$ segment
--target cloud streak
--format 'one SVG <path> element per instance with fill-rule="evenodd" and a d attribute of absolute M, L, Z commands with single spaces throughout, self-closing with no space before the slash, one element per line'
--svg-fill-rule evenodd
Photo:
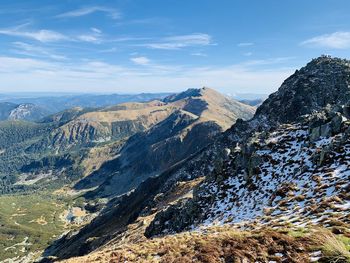
<path fill-rule="evenodd" d="M 300 43 L 300 45 L 310 47 L 324 48 L 341 49 L 349 49 L 350 47 L 350 32 L 339 31 L 330 34 L 326 34 L 314 37 L 306 40 Z"/>
<path fill-rule="evenodd" d="M 4 29 L 0 29 L 0 34 L 4 35 L 17 37 L 30 39 L 45 43 L 63 41 L 68 41 L 87 42 L 97 44 L 104 42 L 111 41 L 102 38 L 102 30 L 92 27 L 90 32 L 85 33 L 81 34 L 77 34 L 76 36 L 69 36 L 55 31 L 43 29 L 39 30 L 34 30 L 26 29 L 27 23 L 13 28 Z"/>
<path fill-rule="evenodd" d="M 91 33 L 79 35 L 77 37 L 78 42 L 79 40 L 85 42 L 93 43 L 98 44 L 102 43 L 104 40 L 102 38 L 102 31 L 96 28 L 90 28 L 91 32 Z"/>
<path fill-rule="evenodd" d="M 181 49 L 186 47 L 195 46 L 204 46 L 213 45 L 212 41 L 212 37 L 210 35 L 202 33 L 193 33 L 195 34 L 183 35 L 173 36 L 162 38 L 160 40 L 153 42 L 139 45 L 144 46 L 153 49 L 176 50 Z"/>
<path fill-rule="evenodd" d="M 58 32 L 44 29 L 40 30 L 32 31 L 25 31 L 21 29 L 24 25 L 13 28 L 5 29 L 0 29 L 0 34 L 10 36 L 22 37 L 36 40 L 42 42 L 52 42 L 65 40 L 69 39 L 64 35 Z"/>
<path fill-rule="evenodd" d="M 141 56 L 139 57 L 134 57 L 129 59 L 134 63 L 138 65 L 148 65 L 150 63 L 150 59 L 146 58 L 148 57 Z"/>
<path fill-rule="evenodd" d="M 249 47 L 254 45 L 254 43 L 250 42 L 240 42 L 242 43 L 238 43 L 237 46 L 240 47 Z"/>
<path fill-rule="evenodd" d="M 193 52 L 195 53 L 191 53 L 191 56 L 203 57 L 207 57 L 207 54 L 200 52 Z"/>
<path fill-rule="evenodd" d="M 100 6 L 92 6 L 90 7 L 85 7 L 78 9 L 70 11 L 57 15 L 56 18 L 71 18 L 80 17 L 92 14 L 97 12 L 101 12 L 106 13 L 109 17 L 113 19 L 117 19 L 121 18 L 121 14 L 117 9 Z"/>
<path fill-rule="evenodd" d="M 14 45 L 14 49 L 13 51 L 18 54 L 25 55 L 31 57 L 43 57 L 52 59 L 57 60 L 63 60 L 68 59 L 64 56 L 56 54 L 50 50 L 42 47 L 37 46 L 22 42 L 14 42 L 13 45 Z"/>

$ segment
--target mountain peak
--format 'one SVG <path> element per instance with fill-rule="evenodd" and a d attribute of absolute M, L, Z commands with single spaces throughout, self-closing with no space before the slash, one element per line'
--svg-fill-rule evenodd
<path fill-rule="evenodd" d="M 336 64 L 340 65 L 349 64 L 350 62 L 349 60 L 336 57 L 333 57 L 329 55 L 322 55 L 318 57 L 311 60 L 307 65 L 308 66 L 320 65 L 331 64 L 335 65 Z"/>
<path fill-rule="evenodd" d="M 274 122 L 287 122 L 296 120 L 299 116 L 318 111 L 323 108 L 328 104 L 333 105 L 337 104 L 342 105 L 347 104 L 350 99 L 350 61 L 337 58 L 333 58 L 329 56 L 321 56 L 313 60 L 285 80 L 277 92 L 273 93 L 269 97 L 257 110 L 255 117 L 259 117 L 263 116 Z"/>
<path fill-rule="evenodd" d="M 200 97 L 206 95 L 204 94 L 212 93 L 216 93 L 222 96 L 221 94 L 212 89 L 207 87 L 202 87 L 204 88 L 191 88 L 179 93 L 174 94 L 170 95 L 163 99 L 163 101 L 168 103 L 171 102 L 177 101 L 185 98 L 196 97 Z"/>

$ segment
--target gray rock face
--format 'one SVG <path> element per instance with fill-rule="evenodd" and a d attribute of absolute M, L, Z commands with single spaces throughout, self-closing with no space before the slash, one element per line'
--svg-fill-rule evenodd
<path fill-rule="evenodd" d="M 284 122 L 295 121 L 299 116 L 320 110 L 328 104 L 335 105 L 340 104 L 344 105 L 350 100 L 350 61 L 331 57 L 323 56 L 313 60 L 304 67 L 297 71 L 287 79 L 283 83 L 277 92 L 271 94 L 257 110 L 256 115 L 265 115 L 272 121 Z"/>

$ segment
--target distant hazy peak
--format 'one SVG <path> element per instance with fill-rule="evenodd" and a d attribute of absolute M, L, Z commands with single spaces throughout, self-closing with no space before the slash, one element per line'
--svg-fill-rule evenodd
<path fill-rule="evenodd" d="M 186 91 L 175 94 L 170 95 L 164 98 L 163 101 L 168 103 L 171 102 L 177 101 L 186 98 L 203 96 L 210 93 L 215 93 L 221 95 L 219 96 L 224 96 L 212 89 L 206 87 L 202 87 L 204 88 L 194 89 L 195 88 L 187 89 Z"/>

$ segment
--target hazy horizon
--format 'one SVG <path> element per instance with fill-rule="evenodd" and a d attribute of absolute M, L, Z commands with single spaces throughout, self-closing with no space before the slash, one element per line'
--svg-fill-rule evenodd
<path fill-rule="evenodd" d="M 110 92 L 99 92 L 101 93 L 93 92 L 49 92 L 51 91 L 43 92 L 27 92 L 29 91 L 21 92 L 0 92 L 0 98 L 0 102 L 11 102 L 11 100 L 22 99 L 30 99 L 50 97 L 64 97 L 87 96 L 99 96 L 118 95 L 125 96 L 130 95 L 153 94 L 172 94 L 182 92 L 187 90 L 187 89 L 176 92 L 144 92 L 138 93 L 136 92 L 132 93 Z M 270 94 L 258 93 L 224 93 L 220 92 L 223 94 L 238 99 L 254 100 L 257 99 L 264 99 Z M 213 88 L 214 90 L 218 91 L 217 89 Z M 2 98 L 1 96 L 6 96 Z"/>

